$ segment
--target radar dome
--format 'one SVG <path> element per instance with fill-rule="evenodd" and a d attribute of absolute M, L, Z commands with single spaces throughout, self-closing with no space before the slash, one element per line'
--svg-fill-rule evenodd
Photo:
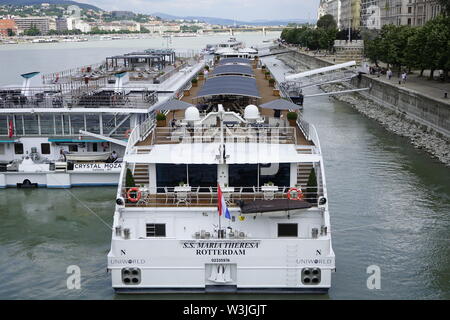
<path fill-rule="evenodd" d="M 200 116 L 199 111 L 195 106 L 190 106 L 192 107 L 188 107 L 185 111 L 185 121 L 198 121 L 200 120 Z"/>
<path fill-rule="evenodd" d="M 260 118 L 258 107 L 254 105 L 249 105 L 245 107 L 244 112 L 244 118 L 247 120 L 256 120 Z"/>

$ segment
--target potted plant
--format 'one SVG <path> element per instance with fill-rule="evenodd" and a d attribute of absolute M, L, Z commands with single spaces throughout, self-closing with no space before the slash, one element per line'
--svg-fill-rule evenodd
<path fill-rule="evenodd" d="M 273 78 L 271 78 L 268 80 L 269 84 L 270 87 L 274 87 L 275 81 Z"/>
<path fill-rule="evenodd" d="M 309 176 L 305 192 L 305 200 L 311 203 L 317 203 L 317 180 L 314 167 L 312 168 Z"/>
<path fill-rule="evenodd" d="M 134 178 L 130 168 L 127 168 L 125 180 L 125 184 L 126 194 L 130 188 L 136 187 Z M 132 192 L 134 191 L 130 192 L 130 196 L 135 197 L 136 197 L 136 192 Z M 127 199 L 125 200 L 128 204 L 130 202 L 128 199 L 128 197 L 124 197 Z"/>
<path fill-rule="evenodd" d="M 165 127 L 166 125 L 166 115 L 162 113 L 158 113 L 156 116 L 157 123 L 157 127 Z"/>
<path fill-rule="evenodd" d="M 270 77 L 270 73 L 271 72 L 267 71 L 265 73 L 265 79 L 269 79 Z"/>
<path fill-rule="evenodd" d="M 199 80 L 203 80 L 204 78 L 204 74 L 202 71 L 198 73 L 198 78 Z"/>
<path fill-rule="evenodd" d="M 298 114 L 296 112 L 292 112 L 292 111 L 287 113 L 287 118 L 289 122 L 289 123 L 291 126 L 295 126 L 296 125 L 296 121 L 298 117 Z"/>
<path fill-rule="evenodd" d="M 191 81 L 193 87 L 197 87 L 198 82 L 197 78 L 193 78 Z"/>

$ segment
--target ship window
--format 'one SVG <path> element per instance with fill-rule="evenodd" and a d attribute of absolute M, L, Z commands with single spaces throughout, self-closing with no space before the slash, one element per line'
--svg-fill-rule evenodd
<path fill-rule="evenodd" d="M 14 146 L 15 154 L 22 154 L 24 153 L 23 144 L 21 143 L 15 143 Z"/>
<path fill-rule="evenodd" d="M 6 115 L 0 115 L 0 135 L 7 135 L 9 130 L 9 124 L 8 119 Z"/>
<path fill-rule="evenodd" d="M 278 237 L 297 237 L 298 235 L 298 224 L 294 223 L 287 223 L 283 224 L 281 223 L 279 224 L 278 225 Z"/>
<path fill-rule="evenodd" d="M 0 155 L 4 155 L 5 153 L 5 144 L 0 144 Z"/>
<path fill-rule="evenodd" d="M 258 185 L 258 164 L 235 164 L 233 165 L 229 165 L 229 185 L 235 187 L 250 187 Z"/>
<path fill-rule="evenodd" d="M 187 183 L 187 168 L 186 164 L 175 165 L 173 164 L 156 164 L 156 178 L 157 182 L 158 192 L 164 192 L 163 187 L 173 187 L 178 186 L 180 182 Z"/>
<path fill-rule="evenodd" d="M 278 166 L 275 163 L 274 165 L 268 164 L 260 164 L 260 170 L 259 185 L 262 186 L 266 183 L 271 182 L 277 186 L 290 186 L 290 163 L 279 163 Z"/>
<path fill-rule="evenodd" d="M 69 152 L 77 152 L 78 150 L 78 145 L 74 144 L 73 145 L 69 145 Z"/>
<path fill-rule="evenodd" d="M 92 150 L 93 152 L 97 152 L 98 150 L 98 144 L 97 143 L 93 143 L 92 146 L 93 149 Z"/>
<path fill-rule="evenodd" d="M 34 135 L 39 134 L 38 116 L 36 115 L 25 115 L 23 116 L 25 132 L 28 135 Z"/>
<path fill-rule="evenodd" d="M 52 153 L 50 151 L 50 144 L 48 143 L 42 143 L 41 146 L 41 153 L 44 154 L 48 154 Z"/>
<path fill-rule="evenodd" d="M 164 224 L 146 224 L 146 236 L 149 237 L 165 237 L 166 235 L 166 225 Z"/>
<path fill-rule="evenodd" d="M 188 167 L 188 181 L 189 185 L 194 186 L 206 187 L 215 186 L 217 183 L 217 165 L 203 165 L 205 164 L 198 165 L 194 165 L 190 164 Z"/>

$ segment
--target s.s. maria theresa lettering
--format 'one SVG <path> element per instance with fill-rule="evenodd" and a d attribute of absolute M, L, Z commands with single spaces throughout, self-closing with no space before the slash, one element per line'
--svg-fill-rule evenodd
<path fill-rule="evenodd" d="M 193 249 L 196 255 L 220 255 L 224 256 L 231 255 L 246 255 L 248 249 L 258 249 L 260 245 L 260 241 L 182 241 L 182 248 L 187 249 Z"/>

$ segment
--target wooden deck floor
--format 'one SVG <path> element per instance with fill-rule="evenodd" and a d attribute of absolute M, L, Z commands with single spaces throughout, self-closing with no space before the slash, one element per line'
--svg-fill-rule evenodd
<path fill-rule="evenodd" d="M 274 95 L 274 88 L 269 86 L 269 81 L 265 77 L 264 72 L 260 69 L 254 69 L 253 68 L 257 86 L 261 99 L 258 100 L 258 104 L 262 104 L 268 102 L 278 99 L 281 97 Z M 188 103 L 195 104 L 198 93 L 204 84 L 206 80 L 198 80 L 198 84 L 197 87 L 191 87 L 189 96 L 183 96 L 181 100 Z M 167 122 L 166 126 L 169 127 L 172 119 L 180 120 L 184 119 L 184 110 L 178 110 L 174 112 L 170 112 L 167 116 Z M 296 137 L 298 145 L 314 145 L 311 141 L 307 140 L 301 131 L 297 126 L 296 128 Z M 146 146 L 156 143 L 152 139 L 152 134 L 146 139 L 138 143 L 137 142 L 137 146 Z M 274 111 L 270 109 L 264 109 L 260 108 L 260 112 L 262 116 L 269 117 L 273 117 Z M 282 112 L 283 117 L 286 117 L 287 111 Z"/>

